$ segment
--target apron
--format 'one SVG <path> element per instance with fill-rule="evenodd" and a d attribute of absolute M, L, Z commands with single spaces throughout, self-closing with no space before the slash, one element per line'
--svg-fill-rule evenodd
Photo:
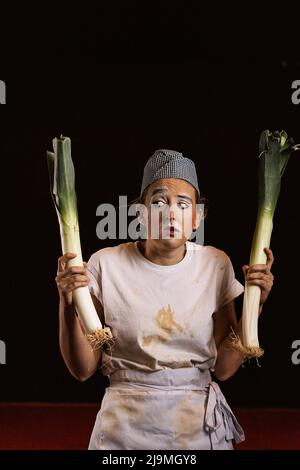
<path fill-rule="evenodd" d="M 165 369 L 153 372 L 148 372 L 128 369 L 118 370 L 109 376 L 110 385 L 106 388 L 101 407 L 97 415 L 89 444 L 89 450 L 171 450 L 175 449 L 204 450 L 214 449 L 223 450 L 233 450 L 232 440 L 238 443 L 245 439 L 244 432 L 234 415 L 217 383 L 212 380 L 209 369 L 202 370 L 197 367 L 185 367 L 176 369 Z"/>

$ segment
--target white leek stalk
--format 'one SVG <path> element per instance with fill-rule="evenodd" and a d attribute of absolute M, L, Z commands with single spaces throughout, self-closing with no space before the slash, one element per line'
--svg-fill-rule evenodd
<path fill-rule="evenodd" d="M 77 201 L 75 189 L 75 173 L 71 155 L 71 141 L 69 137 L 53 138 L 53 145 L 54 153 L 47 151 L 47 158 L 50 181 L 50 187 L 60 226 L 60 233 L 63 253 L 72 252 L 76 254 L 76 257 L 68 261 L 68 267 L 75 266 L 83 266 L 79 229 L 77 206 Z M 90 294 L 88 286 L 84 287 L 79 287 L 73 290 L 74 305 L 87 337 L 94 349 L 101 347 L 106 343 L 110 344 L 114 342 L 111 331 L 108 327 L 103 328 Z"/>
<path fill-rule="evenodd" d="M 255 230 L 252 242 L 249 266 L 256 264 L 266 264 L 265 246 L 269 249 L 273 224 L 273 218 L 280 191 L 281 183 L 281 179 L 291 154 L 295 150 L 300 150 L 300 145 L 294 145 L 293 139 L 289 138 L 285 131 L 276 131 L 272 134 L 270 131 L 266 130 L 261 133 L 259 145 L 259 178 L 258 201 L 258 211 Z M 258 322 L 261 292 L 260 286 L 254 285 L 248 285 L 246 281 L 243 301 L 242 322 L 242 338 L 234 337 L 234 346 L 245 355 L 246 358 L 255 357 L 260 357 L 263 353 L 258 341 Z"/>

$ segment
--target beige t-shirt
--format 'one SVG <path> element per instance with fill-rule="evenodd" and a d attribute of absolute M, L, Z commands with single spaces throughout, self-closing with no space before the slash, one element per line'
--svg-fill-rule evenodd
<path fill-rule="evenodd" d="M 99 300 L 104 307 L 105 324 L 110 327 L 116 341 L 112 352 L 105 348 L 102 355 L 101 364 L 102 373 L 107 376 L 119 369 L 130 369 L 148 371 L 154 371 L 169 368 L 194 367 L 213 370 L 216 361 L 217 351 L 213 335 L 213 313 L 238 296 L 244 291 L 243 285 L 236 279 L 231 260 L 225 252 L 212 246 L 202 246 L 190 241 L 186 241 L 186 254 L 180 262 L 174 265 L 166 266 L 155 264 L 143 256 L 135 241 L 101 249 L 93 254 L 88 261 L 88 268 L 90 275 L 89 289 Z"/>

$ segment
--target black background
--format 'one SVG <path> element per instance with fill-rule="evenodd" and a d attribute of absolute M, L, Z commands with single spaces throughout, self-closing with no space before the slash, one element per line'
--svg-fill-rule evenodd
<path fill-rule="evenodd" d="M 286 2 L 280 9 L 266 3 L 262 5 L 223 2 L 208 5 L 193 3 L 164 3 L 159 6 L 130 2 L 125 5 L 76 6 L 55 8 L 20 6 L 13 12 L 7 12 L 1 33 L 1 60 L 0 77 L 7 85 L 7 104 L 0 107 L 0 131 L 2 226 L 2 292 L 0 322 L 0 337 L 7 345 L 7 365 L 0 365 L 0 399 L 4 401 L 99 401 L 108 380 L 99 374 L 82 383 L 76 381 L 68 372 L 60 355 L 58 344 L 58 298 L 55 281 L 57 259 L 61 252 L 58 223 L 50 196 L 45 151 L 51 150 L 53 137 L 63 134 L 71 137 L 73 159 L 75 167 L 82 247 L 85 259 L 102 247 L 117 244 L 118 240 L 101 241 L 96 238 L 96 207 L 103 202 L 118 204 L 118 195 L 127 195 L 128 201 L 138 195 L 145 162 L 157 147 L 180 150 L 196 162 L 200 189 L 209 200 L 209 210 L 205 225 L 205 243 L 225 250 L 232 259 L 237 278 L 243 283 L 242 265 L 248 262 L 257 206 L 258 139 L 262 129 L 284 129 L 300 144 L 300 107 L 291 102 L 291 82 L 300 78 L 300 54 L 297 49 L 298 37 L 296 4 Z M 259 368 L 254 360 L 246 365 L 221 387 L 231 405 L 299 407 L 299 367 L 291 363 L 291 343 L 300 337 L 300 325 L 297 300 L 299 254 L 298 249 L 299 155 L 294 153 L 287 167 L 275 216 L 271 246 L 275 257 L 273 268 L 275 284 L 259 324 L 260 342 L 265 351 Z M 241 299 L 237 300 L 237 312 L 241 312 Z"/>

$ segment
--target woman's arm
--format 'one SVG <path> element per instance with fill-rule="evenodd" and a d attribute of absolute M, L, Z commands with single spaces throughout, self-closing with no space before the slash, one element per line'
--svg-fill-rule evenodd
<path fill-rule="evenodd" d="M 213 315 L 214 323 L 214 337 L 218 353 L 214 373 L 217 378 L 222 381 L 226 380 L 234 374 L 244 360 L 244 356 L 233 347 L 230 335 L 233 330 L 236 335 L 242 338 L 242 317 L 237 323 L 234 300 L 224 306 Z M 244 264 L 243 269 L 246 283 L 254 285 L 258 285 L 261 290 L 259 315 L 261 314 L 263 305 L 266 301 L 272 288 L 274 279 L 271 269 L 274 259 L 272 250 L 266 247 L 264 250 L 267 256 L 267 264 L 257 264 L 250 266 Z"/>
<path fill-rule="evenodd" d="M 244 356 L 232 347 L 230 336 L 229 336 L 233 329 L 235 333 L 241 337 L 242 333 L 242 319 L 238 323 L 236 317 L 234 299 L 221 309 L 214 313 L 213 317 L 214 321 L 214 338 L 218 352 L 215 367 L 214 374 L 216 378 L 222 381 L 226 380 L 234 374 L 243 362 Z"/>
<path fill-rule="evenodd" d="M 234 375 L 244 360 L 244 356 L 235 349 L 232 345 L 232 340 L 230 336 L 233 332 L 238 336 L 242 338 L 242 317 L 237 323 L 234 300 L 231 301 L 213 315 L 214 323 L 214 337 L 218 353 L 214 373 L 217 379 L 224 381 Z M 262 313 L 262 303 L 260 306 L 259 315 Z"/>
<path fill-rule="evenodd" d="M 59 340 L 60 350 L 65 363 L 71 374 L 78 380 L 83 381 L 89 378 L 96 370 L 101 357 L 101 349 L 93 350 L 89 342 L 86 337 L 84 330 L 76 313 L 73 302 L 73 290 L 78 287 L 88 286 L 89 278 L 87 275 L 86 262 L 83 267 L 75 267 L 67 268 L 67 261 L 77 255 L 71 253 L 67 253 L 58 259 L 58 269 L 56 279 L 55 277 L 59 294 Z M 93 302 L 102 324 L 104 324 L 104 314 L 101 302 L 92 294 Z"/>
<path fill-rule="evenodd" d="M 73 306 L 66 304 L 61 298 L 59 306 L 59 341 L 61 354 L 68 369 L 75 378 L 80 381 L 85 381 L 94 374 L 97 369 L 101 356 L 101 349 L 93 350 L 85 335 L 84 329 L 83 328 Z M 98 313 L 99 317 L 103 317 L 103 308 L 99 301 L 93 296 L 92 296 L 95 307 Z"/>

